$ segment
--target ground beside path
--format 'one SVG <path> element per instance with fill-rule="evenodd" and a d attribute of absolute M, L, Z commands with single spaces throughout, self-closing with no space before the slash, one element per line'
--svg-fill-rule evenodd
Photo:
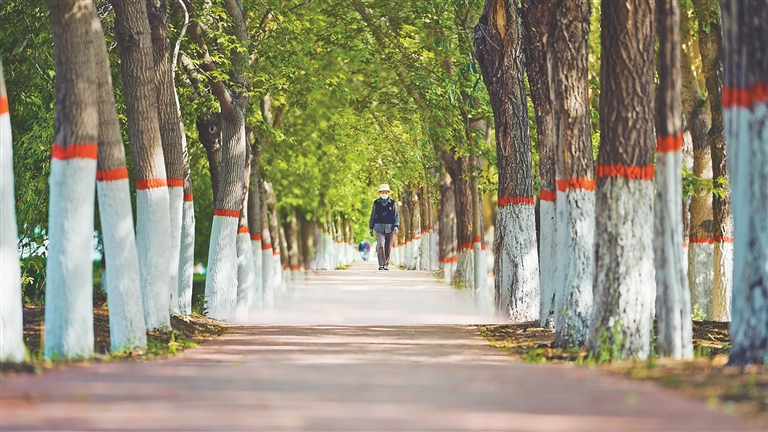
<path fill-rule="evenodd" d="M 529 365 L 514 360 L 502 351 L 491 347 L 472 325 L 446 323 L 450 317 L 468 317 L 473 313 L 452 300 L 453 290 L 434 281 L 427 272 L 391 271 L 385 275 L 366 263 L 353 266 L 348 275 L 358 280 L 348 286 L 343 280 L 345 272 L 324 272 L 290 288 L 277 303 L 276 316 L 282 306 L 292 321 L 308 321 L 302 325 L 268 324 L 235 325 L 224 335 L 176 357 L 149 362 L 101 363 L 48 372 L 39 376 L 21 376 L 2 382 L 0 429 L 5 430 L 479 430 L 750 430 L 745 421 L 707 410 L 703 402 L 686 398 L 651 384 L 621 379 L 586 368 L 563 365 Z M 336 315 L 340 309 L 355 309 L 360 296 L 383 303 L 371 307 L 371 321 L 389 311 L 395 314 L 391 320 L 348 325 L 366 321 L 363 313 L 346 318 Z M 397 309 L 394 299 L 408 300 L 409 296 L 394 291 L 387 301 L 386 290 L 412 291 L 414 300 Z M 343 302 L 310 305 L 299 298 Z M 318 322 L 331 314 L 342 324 Z M 368 287 L 368 292 L 355 291 L 354 285 Z"/>

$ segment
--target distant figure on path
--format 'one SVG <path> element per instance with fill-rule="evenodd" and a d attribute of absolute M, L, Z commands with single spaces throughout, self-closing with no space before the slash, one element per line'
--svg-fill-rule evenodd
<path fill-rule="evenodd" d="M 388 184 L 381 184 L 378 192 L 381 197 L 374 201 L 369 222 L 370 234 L 372 237 L 374 229 L 376 232 L 377 250 L 379 270 L 389 270 L 388 267 L 394 234 L 397 232 L 400 222 L 400 215 L 395 201 L 391 199 L 389 195 L 390 191 Z"/>
<path fill-rule="evenodd" d="M 361 259 L 364 261 L 368 261 L 371 247 L 369 240 L 365 240 L 365 241 L 359 243 L 359 251 L 361 255 Z"/>

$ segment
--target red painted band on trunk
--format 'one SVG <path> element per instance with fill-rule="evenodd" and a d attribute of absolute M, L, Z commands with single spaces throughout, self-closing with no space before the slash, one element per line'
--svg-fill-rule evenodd
<path fill-rule="evenodd" d="M 273 253 L 274 256 L 276 256 L 280 255 L 280 251 L 278 250 L 274 250 Z"/>
<path fill-rule="evenodd" d="M 300 267 L 292 266 L 290 268 L 291 271 L 299 271 L 300 269 Z"/>
<path fill-rule="evenodd" d="M 413 238 L 415 239 L 413 240 L 418 240 L 422 237 L 419 236 L 417 236 Z"/>
<path fill-rule="evenodd" d="M 673 136 L 657 135 L 657 140 L 656 151 L 659 153 L 666 153 L 675 152 L 681 150 L 683 145 L 683 138 L 682 134 L 678 134 L 680 135 Z"/>
<path fill-rule="evenodd" d="M 267 250 L 272 248 L 272 245 L 270 244 L 263 244 L 262 246 L 262 250 Z"/>
<path fill-rule="evenodd" d="M 472 249 L 473 247 L 473 243 L 469 242 L 470 243 L 465 243 L 458 246 L 457 249 L 459 251 L 466 249 Z"/>
<path fill-rule="evenodd" d="M 714 242 L 719 243 L 733 243 L 734 240 L 733 237 L 724 236 L 722 237 L 716 237 L 714 238 Z"/>
<path fill-rule="evenodd" d="M 504 207 L 508 205 L 519 204 L 534 205 L 534 197 L 502 197 L 498 199 L 498 207 Z"/>
<path fill-rule="evenodd" d="M 193 200 L 193 194 L 189 193 L 191 194 L 184 194 L 183 200 L 185 201 L 183 202 L 192 202 Z"/>
<path fill-rule="evenodd" d="M 61 146 L 58 144 L 54 143 L 52 147 L 52 158 L 60 160 L 79 159 L 88 159 L 97 160 L 98 156 L 98 145 L 89 143 L 77 144 L 73 144 L 66 147 Z"/>
<path fill-rule="evenodd" d="M 595 191 L 596 183 L 594 179 L 584 178 L 572 178 L 569 180 L 556 180 L 557 187 L 558 191 L 562 192 L 566 192 L 570 189 L 578 190 Z"/>
<path fill-rule="evenodd" d="M 184 180 L 181 178 L 167 178 L 167 185 L 170 187 L 183 187 Z"/>
<path fill-rule="evenodd" d="M 217 216 L 228 217 L 239 218 L 240 216 L 240 211 L 238 210 L 222 209 L 215 209 L 214 211 L 214 215 Z"/>
<path fill-rule="evenodd" d="M 128 172 L 126 167 L 121 167 L 123 168 L 118 168 L 106 170 L 98 170 L 96 174 L 96 181 L 115 181 L 119 180 L 128 179 Z"/>
<path fill-rule="evenodd" d="M 563 192 L 567 191 L 568 187 L 568 182 L 565 180 L 556 180 L 556 186 L 558 191 Z"/>
<path fill-rule="evenodd" d="M 542 190 L 540 192 L 540 200 L 550 202 L 555 202 L 556 200 L 556 192 L 552 191 Z"/>
<path fill-rule="evenodd" d="M 724 109 L 729 109 L 739 107 L 748 108 L 752 108 L 756 102 L 768 102 L 768 81 L 753 85 L 750 89 L 738 88 L 733 88 L 723 87 L 722 92 L 722 104 Z"/>
<path fill-rule="evenodd" d="M 238 229 L 238 234 L 249 234 L 250 232 L 248 227 L 246 226 L 240 226 Z"/>
<path fill-rule="evenodd" d="M 261 241 L 261 235 L 259 234 L 250 234 L 252 235 L 250 237 L 252 241 Z"/>
<path fill-rule="evenodd" d="M 688 242 L 684 242 L 683 244 L 683 248 L 687 248 L 689 247 L 689 243 Z"/>
<path fill-rule="evenodd" d="M 477 236 L 473 237 L 473 239 L 474 244 L 475 243 L 479 243 L 483 241 L 482 240 L 481 236 Z"/>
<path fill-rule="evenodd" d="M 632 180 L 652 180 L 654 175 L 654 165 L 649 165 L 641 167 L 618 164 L 612 164 L 608 165 L 598 165 L 596 168 L 596 177 L 620 177 Z"/>
<path fill-rule="evenodd" d="M 137 190 L 144 190 L 165 187 L 167 187 L 167 180 L 164 178 L 153 178 L 149 179 L 136 179 L 136 186 Z"/>
<path fill-rule="evenodd" d="M 0 115 L 9 113 L 8 99 L 7 95 L 4 95 L 0 96 Z"/>
<path fill-rule="evenodd" d="M 458 257 L 456 256 L 450 256 L 452 257 L 442 258 L 441 257 L 440 262 L 450 263 L 452 262 L 456 262 L 458 261 Z"/>
<path fill-rule="evenodd" d="M 422 235 L 423 234 L 428 233 L 431 231 L 431 227 L 426 229 L 421 230 Z"/>

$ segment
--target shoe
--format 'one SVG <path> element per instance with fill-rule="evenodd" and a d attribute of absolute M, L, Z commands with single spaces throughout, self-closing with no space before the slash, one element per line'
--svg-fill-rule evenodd
<path fill-rule="evenodd" d="M 382 268 L 387 271 L 389 271 L 389 268 L 387 267 Z"/>
<path fill-rule="evenodd" d="M 380 266 L 379 265 L 378 270 L 384 270 L 386 269 L 382 266 Z"/>

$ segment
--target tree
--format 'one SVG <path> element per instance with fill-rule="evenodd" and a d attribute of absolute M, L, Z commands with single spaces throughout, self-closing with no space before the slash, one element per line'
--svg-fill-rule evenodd
<path fill-rule="evenodd" d="M 649 353 L 655 294 L 652 240 L 653 220 L 647 216 L 653 213 L 654 188 L 653 175 L 654 135 L 653 110 L 654 1 L 648 0 L 631 0 L 623 3 L 606 0 L 602 2 L 602 49 L 600 114 L 601 136 L 596 175 L 596 267 L 594 292 L 595 296 L 588 343 L 590 350 L 597 354 L 606 349 L 622 358 L 631 357 L 646 358 Z"/>
<path fill-rule="evenodd" d="M 171 273 L 178 273 L 178 268 L 170 265 L 167 260 L 172 254 L 169 193 L 162 141 L 158 116 L 158 99 L 150 28 L 145 0 L 114 0 L 110 1 L 115 11 L 115 36 L 119 47 L 130 142 L 136 173 L 136 211 L 137 215 L 136 232 L 145 320 L 148 329 L 170 329 Z"/>
<path fill-rule="evenodd" d="M 2 64 L 0 61 L 0 202 L 2 206 L 0 210 L 0 226 L 3 230 L 0 234 L 0 266 L 3 270 L 0 276 L 0 293 L 2 300 L 0 307 L 0 362 L 22 362 L 25 358 L 25 348 L 23 340 L 23 328 L 21 278 L 19 258 L 17 243 L 18 239 L 16 219 L 16 208 L 13 177 L 13 162 L 12 135 L 8 101 Z"/>
<path fill-rule="evenodd" d="M 499 178 L 498 200 L 499 210 L 496 223 L 495 256 L 495 270 L 496 310 L 517 322 L 531 321 L 538 318 L 540 303 L 538 258 L 537 254 L 531 160 L 531 151 L 523 74 L 522 29 L 517 7 L 514 3 L 501 0 L 488 0 L 475 30 L 475 51 L 490 98 L 494 114 Z"/>
<path fill-rule="evenodd" d="M 98 159 L 96 179 L 101 229 L 104 250 L 105 272 L 101 277 L 109 299 L 110 343 L 112 351 L 140 349 L 146 348 L 146 327 L 143 309 L 139 262 L 135 236 L 128 173 L 125 154 L 113 89 L 108 54 L 99 18 L 94 9 L 91 25 L 92 30 L 91 41 L 92 57 L 94 61 L 97 85 L 99 119 L 98 136 Z"/>
<path fill-rule="evenodd" d="M 699 47 L 701 55 L 703 72 L 706 84 L 711 115 L 711 122 L 707 137 L 712 163 L 712 177 L 724 191 L 712 195 L 713 221 L 713 261 L 714 265 L 711 302 L 711 319 L 718 321 L 731 321 L 731 310 L 733 259 L 733 224 L 728 193 L 727 180 L 729 176 L 722 108 L 722 31 L 720 15 L 719 2 L 712 0 L 695 0 L 693 3 L 699 26 Z"/>
<path fill-rule="evenodd" d="M 540 294 L 539 326 L 554 327 L 555 304 L 557 292 L 562 283 L 558 283 L 556 235 L 556 206 L 557 188 L 555 179 L 556 131 L 552 105 L 555 95 L 553 71 L 556 58 L 554 49 L 555 19 L 557 2 L 528 0 L 521 3 L 521 16 L 524 29 L 525 43 L 523 47 L 525 51 L 526 68 L 531 98 L 535 113 L 539 162 L 540 196 L 540 229 L 539 251 L 540 263 Z"/>
<path fill-rule="evenodd" d="M 166 171 L 169 200 L 170 243 L 169 254 L 166 258 L 170 276 L 169 288 L 170 300 L 169 310 L 171 314 L 181 314 L 179 290 L 181 239 L 184 210 L 184 186 L 188 165 L 184 130 L 177 104 L 178 96 L 175 88 L 172 57 L 168 35 L 168 0 L 146 0 L 152 47 L 155 80 L 157 92 L 157 115 Z"/>
<path fill-rule="evenodd" d="M 93 233 L 95 182 L 97 167 L 99 117 L 97 92 L 91 90 L 97 88 L 95 64 L 91 61 L 93 4 L 90 0 L 71 0 L 65 1 L 49 0 L 50 16 L 54 39 L 54 54 L 56 62 L 56 91 L 55 134 L 51 162 L 47 272 L 45 298 L 45 317 L 46 329 L 44 353 L 47 358 L 75 358 L 90 357 L 94 350 L 91 245 Z"/>
<path fill-rule="evenodd" d="M 731 348 L 729 359 L 730 365 L 762 364 L 768 361 L 768 227 L 768 155 L 768 48 L 768 2 L 764 0 L 726 1 L 722 2 L 724 47 L 724 76 L 723 103 L 726 140 L 730 157 L 734 228 L 734 259 L 732 321 L 730 326 Z"/>
<path fill-rule="evenodd" d="M 587 0 L 566 0 L 559 4 L 556 13 L 556 22 L 553 45 L 556 53 L 554 82 L 555 94 L 553 107 L 556 136 L 555 173 L 557 188 L 556 271 L 563 275 L 562 288 L 555 295 L 555 309 L 554 316 L 556 335 L 554 345 L 559 346 L 582 346 L 587 338 L 588 326 L 593 303 L 594 250 L 595 242 L 595 185 L 593 165 L 588 87 L 589 26 L 590 6 Z"/>
<path fill-rule="evenodd" d="M 659 80 L 656 104 L 657 159 L 656 174 L 656 191 L 654 238 L 654 257 L 657 289 L 656 312 L 658 323 L 657 343 L 661 354 L 680 359 L 689 359 L 693 357 L 690 293 L 684 270 L 682 213 L 679 206 L 682 201 L 682 117 L 680 97 L 681 87 L 680 58 L 680 13 L 678 0 L 657 0 L 657 19 L 659 43 L 657 68 Z"/>

